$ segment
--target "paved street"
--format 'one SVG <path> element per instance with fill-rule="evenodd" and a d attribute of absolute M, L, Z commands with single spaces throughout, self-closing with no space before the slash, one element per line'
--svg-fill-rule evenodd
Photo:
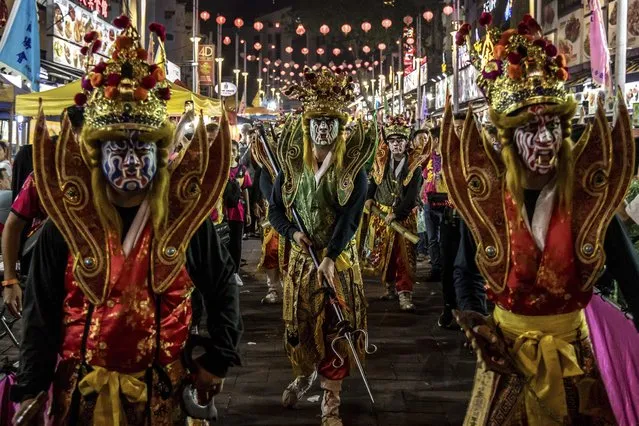
<path fill-rule="evenodd" d="M 366 279 L 366 290 L 369 303 L 369 328 L 371 342 L 379 346 L 378 353 L 369 357 L 366 367 L 376 401 L 374 410 L 369 402 L 364 388 L 356 372 L 345 381 L 342 397 L 342 412 L 345 424 L 350 426 L 447 425 L 460 425 L 463 420 L 471 386 L 474 369 L 474 358 L 462 347 L 463 341 L 460 333 L 440 329 L 435 325 L 442 306 L 440 283 L 421 283 L 416 286 L 414 299 L 418 308 L 415 314 L 400 313 L 395 302 L 378 301 L 383 290 L 376 280 Z M 249 263 L 241 270 L 245 284 L 241 289 L 245 333 L 241 343 L 243 367 L 232 369 L 217 403 L 221 416 L 219 424 L 226 426 L 271 425 L 320 425 L 320 391 L 318 382 L 296 410 L 283 409 L 280 403 L 281 393 L 292 378 L 289 364 L 282 347 L 281 305 L 267 306 L 260 303 L 266 287 L 264 275 L 256 272 L 260 248 L 258 240 L 249 240 L 245 242 L 244 257 Z M 0 340 L 0 351 L 14 360 L 17 352 L 9 347 L 8 338 Z M 424 264 L 418 268 L 418 278 L 425 276 Z"/>
<path fill-rule="evenodd" d="M 374 410 L 369 402 L 364 387 L 356 373 L 345 381 L 342 397 L 342 411 L 345 425 L 353 426 L 442 425 L 460 425 L 463 420 L 474 373 L 474 359 L 464 348 L 461 333 L 438 329 L 436 323 L 442 307 L 442 298 L 439 283 L 422 283 L 417 285 L 414 298 L 418 309 L 415 314 L 400 313 L 396 303 L 377 300 L 383 290 L 376 280 L 366 279 L 366 290 L 369 303 L 369 327 L 371 343 L 378 345 L 380 351 L 368 359 L 366 367 L 376 401 Z M 244 257 L 249 261 L 242 272 L 245 284 L 241 290 L 245 333 L 241 344 L 244 367 L 233 370 L 227 380 L 224 393 L 218 398 L 218 406 L 223 414 L 222 425 L 320 425 L 319 400 L 321 392 L 318 384 L 307 394 L 306 399 L 296 410 L 283 409 L 280 403 L 281 393 L 292 378 L 289 364 L 282 347 L 281 307 L 260 305 L 266 287 L 264 276 L 255 270 L 260 248 L 257 240 L 245 241 Z M 420 266 L 417 277 L 423 277 L 426 271 Z"/>

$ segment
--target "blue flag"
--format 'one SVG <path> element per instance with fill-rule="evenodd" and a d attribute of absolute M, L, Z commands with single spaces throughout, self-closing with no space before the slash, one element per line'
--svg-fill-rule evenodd
<path fill-rule="evenodd" d="M 37 12 L 37 0 L 16 0 L 11 11 L 4 33 L 0 42 L 0 62 L 10 68 L 21 74 L 31 83 L 31 87 L 33 91 L 39 91 L 40 59 L 40 39 Z"/>

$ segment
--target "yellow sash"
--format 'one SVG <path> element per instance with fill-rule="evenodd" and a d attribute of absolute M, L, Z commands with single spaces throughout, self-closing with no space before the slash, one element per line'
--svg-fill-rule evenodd
<path fill-rule="evenodd" d="M 144 372 L 133 375 L 124 374 L 113 371 L 97 366 L 92 366 L 93 370 L 82 379 L 79 384 L 79 391 L 85 396 L 94 393 L 98 394 L 93 417 L 93 425 L 98 426 L 123 426 L 127 424 L 126 418 L 124 414 L 120 398 L 122 394 L 130 403 L 141 403 L 147 401 L 147 385 L 139 379 L 144 376 Z"/>
<path fill-rule="evenodd" d="M 529 380 L 530 389 L 526 392 L 525 401 L 528 424 L 532 426 L 548 425 L 550 417 L 563 420 L 568 414 L 563 379 L 584 374 L 579 364 L 573 343 L 580 337 L 584 338 L 588 336 L 588 327 L 582 310 L 566 314 L 543 316 L 529 316 L 519 315 L 496 307 L 493 315 L 496 322 L 508 340 L 514 341 L 512 352 L 518 368 Z"/>

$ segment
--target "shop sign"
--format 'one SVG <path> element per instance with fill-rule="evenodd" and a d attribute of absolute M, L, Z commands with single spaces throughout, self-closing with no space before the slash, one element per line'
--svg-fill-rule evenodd
<path fill-rule="evenodd" d="M 415 31 L 414 27 L 405 27 L 403 31 L 402 41 L 403 45 L 403 58 L 404 74 L 407 75 L 411 73 L 415 70 L 414 64 L 415 50 Z"/>
<path fill-rule="evenodd" d="M 96 31 L 102 43 L 102 48 L 96 53 L 106 59 L 119 31 L 117 28 L 101 18 L 95 17 L 93 13 L 80 7 L 74 3 L 67 0 L 57 0 L 53 5 L 53 47 L 52 52 L 53 62 L 81 70 L 85 68 L 86 57 L 79 52 L 84 44 L 83 38 L 85 34 L 92 31 Z"/>
<path fill-rule="evenodd" d="M 235 84 L 228 82 L 222 82 L 221 85 L 221 92 L 219 85 L 216 85 L 215 89 L 217 93 L 221 95 L 221 97 L 227 97 L 234 96 L 237 92 L 237 87 Z"/>
<path fill-rule="evenodd" d="M 215 49 L 215 45 L 200 45 L 198 55 L 198 67 L 199 81 L 201 85 L 213 85 L 214 77 L 214 69 Z"/>
<path fill-rule="evenodd" d="M 404 76 L 404 83 L 403 87 L 404 89 L 404 93 L 408 93 L 414 90 L 419 86 L 419 82 L 418 82 L 420 71 L 416 69 L 409 74 Z M 422 58 L 421 71 L 421 80 L 422 86 L 427 80 L 427 58 Z"/>

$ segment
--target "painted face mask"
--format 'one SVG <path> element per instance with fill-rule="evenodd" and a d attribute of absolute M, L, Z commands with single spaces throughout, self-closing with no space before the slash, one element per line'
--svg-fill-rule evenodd
<path fill-rule="evenodd" d="M 392 135 L 387 138 L 391 154 L 396 155 L 403 155 L 406 150 L 407 142 L 406 138 L 400 135 Z"/>
<path fill-rule="evenodd" d="M 148 188 L 157 171 L 157 148 L 155 143 L 151 142 L 145 142 L 138 140 L 139 133 L 133 131 L 127 139 L 102 142 L 102 170 L 107 180 L 116 191 L 123 192 L 137 192 Z"/>
<path fill-rule="evenodd" d="M 318 118 L 314 118 L 310 120 L 310 132 L 313 143 L 317 145 L 324 146 L 333 144 L 337 138 L 339 133 L 339 121 L 337 118 L 323 117 Z"/>
<path fill-rule="evenodd" d="M 556 166 L 558 152 L 561 146 L 562 138 L 561 119 L 557 116 L 553 116 L 544 114 L 545 107 L 541 106 L 535 106 L 528 109 L 534 116 L 532 121 L 515 129 L 514 137 L 520 157 L 529 170 L 542 175 L 550 173 Z"/>

